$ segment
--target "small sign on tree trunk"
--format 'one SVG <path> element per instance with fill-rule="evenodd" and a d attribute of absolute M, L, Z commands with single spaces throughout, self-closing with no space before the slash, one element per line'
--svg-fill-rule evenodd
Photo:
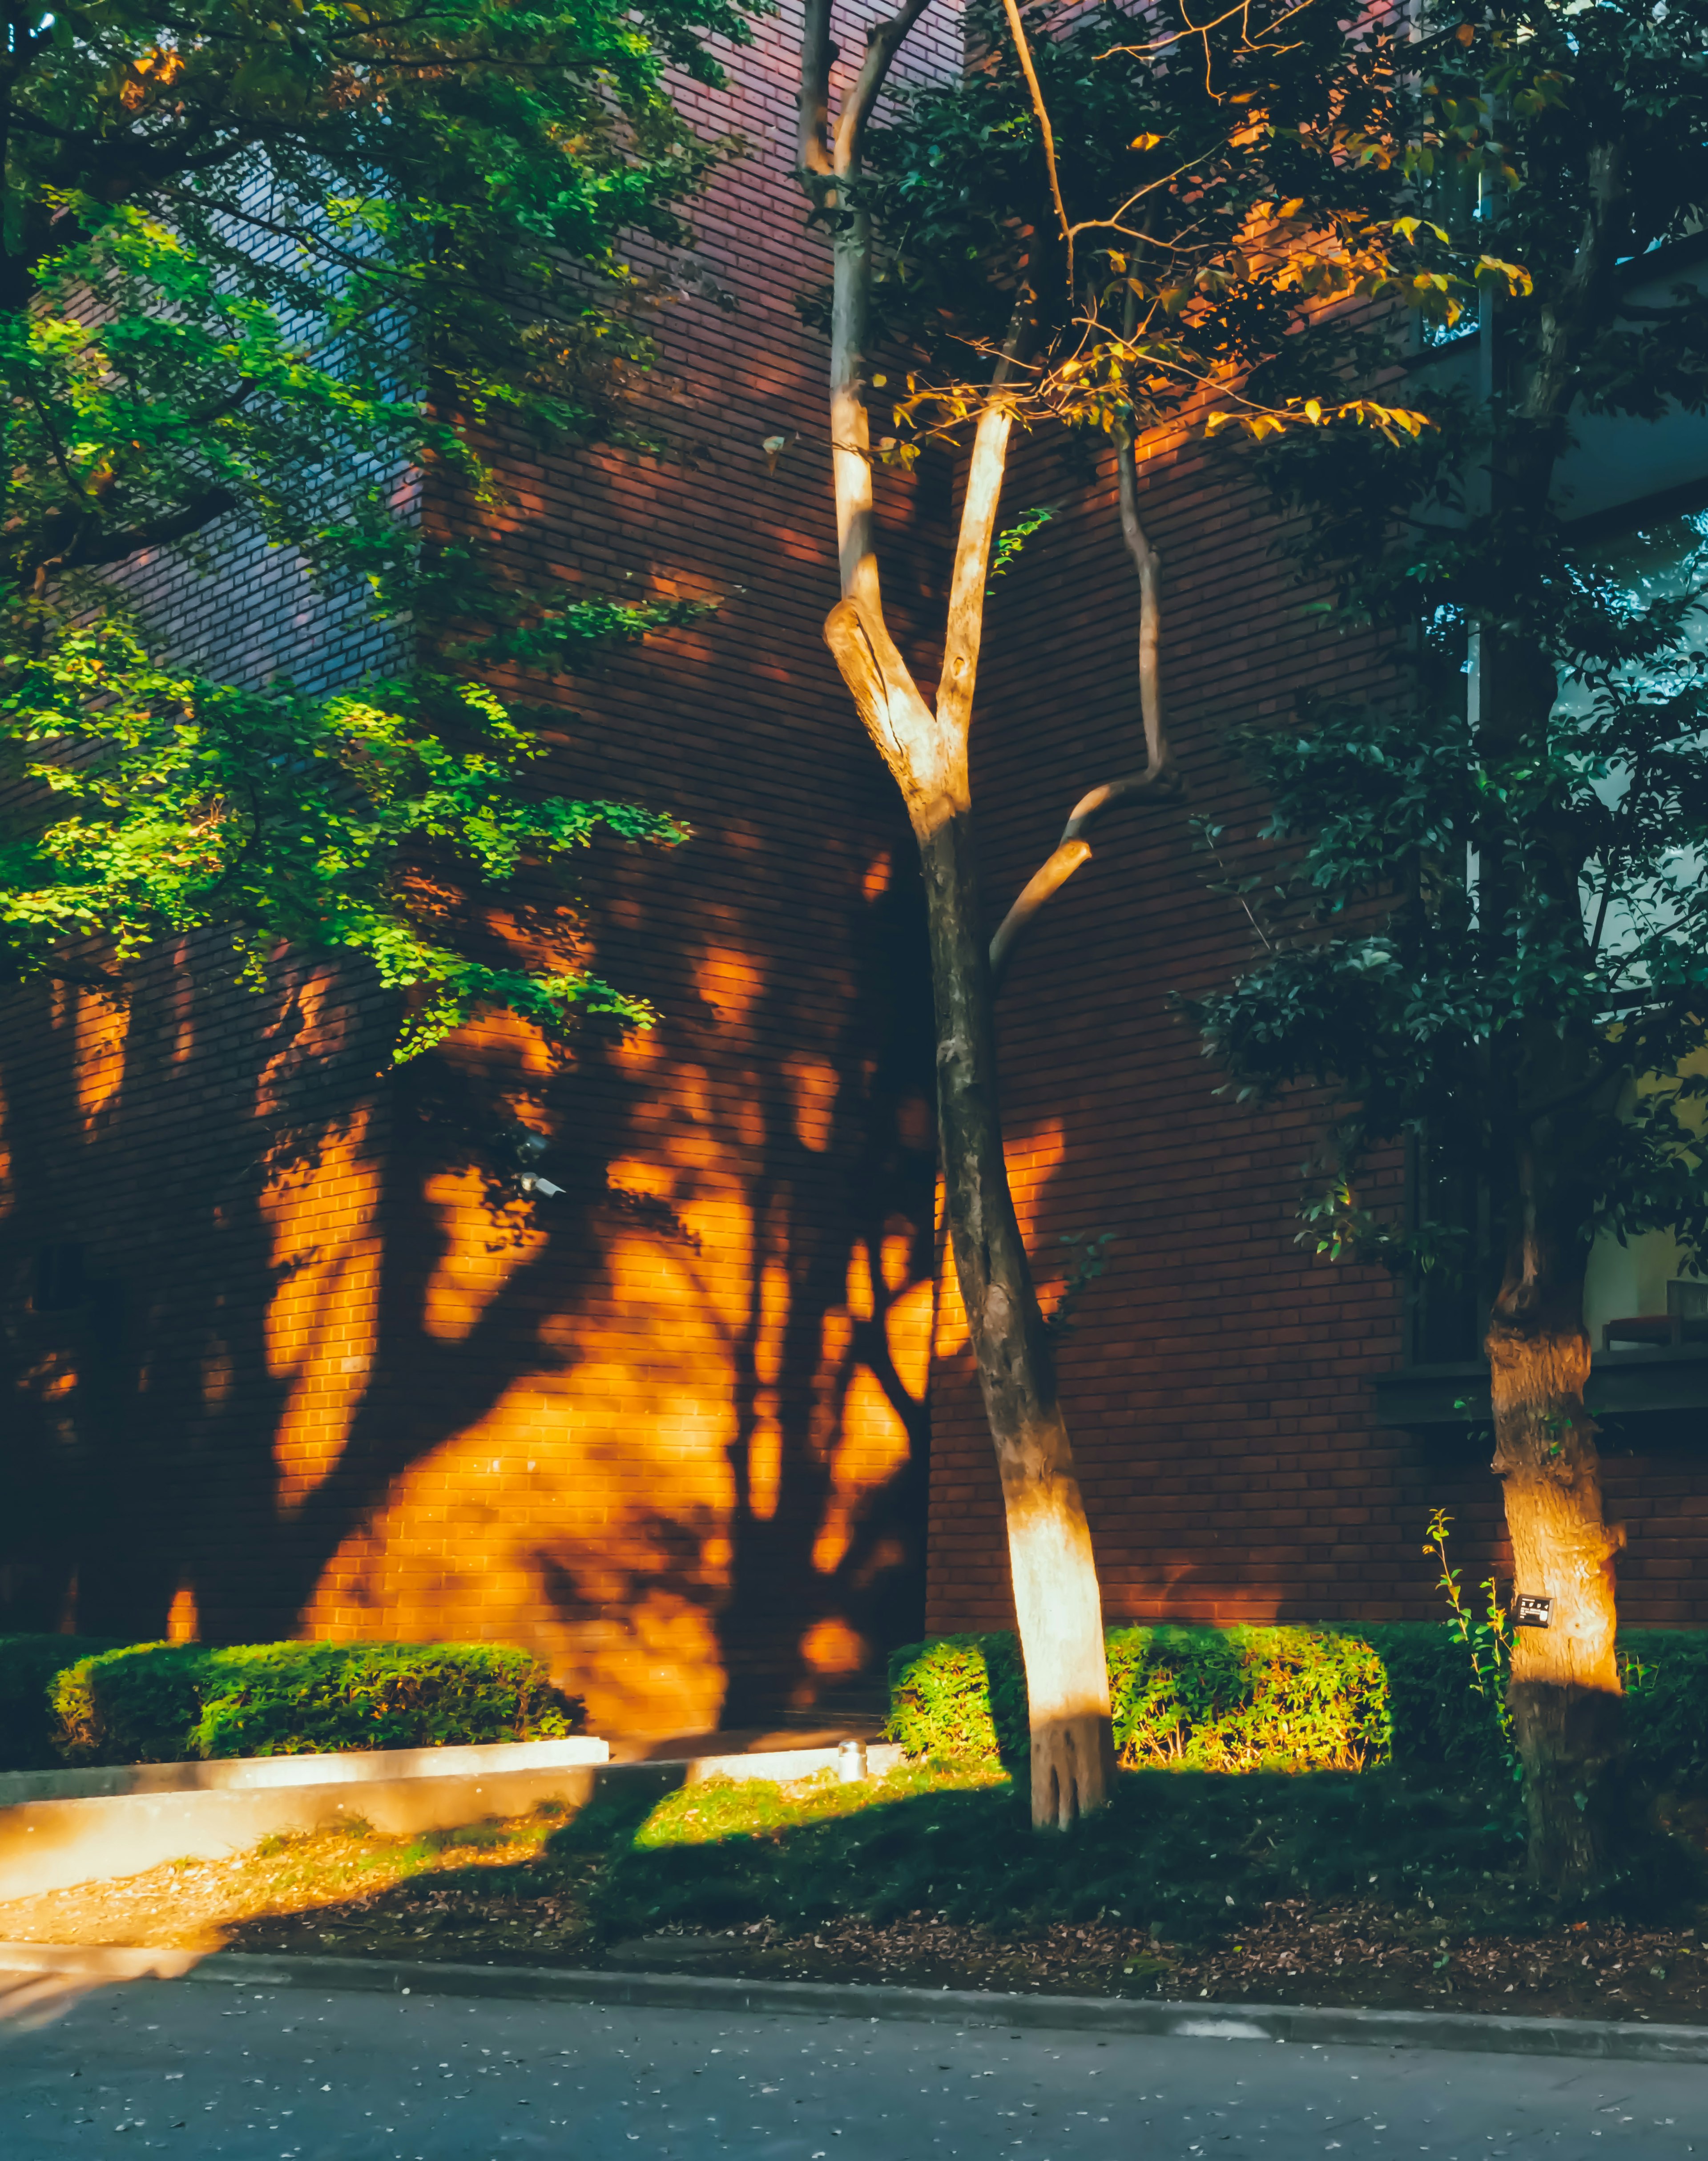
<path fill-rule="evenodd" d="M 1513 1615 L 1515 1626 L 1545 1629 L 1551 1625 L 1553 1597 L 1521 1593 L 1515 1599 Z"/>

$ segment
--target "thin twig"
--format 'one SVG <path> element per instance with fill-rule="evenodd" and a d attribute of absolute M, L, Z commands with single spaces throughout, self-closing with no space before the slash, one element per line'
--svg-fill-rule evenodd
<path fill-rule="evenodd" d="M 1070 225 L 1061 191 L 1051 124 L 1029 49 L 1017 0 L 1003 0 L 1004 8 L 1021 67 L 1027 81 L 1039 129 L 1051 195 L 1066 251 L 1066 280 L 1070 294 L 1074 288 L 1075 228 Z"/>

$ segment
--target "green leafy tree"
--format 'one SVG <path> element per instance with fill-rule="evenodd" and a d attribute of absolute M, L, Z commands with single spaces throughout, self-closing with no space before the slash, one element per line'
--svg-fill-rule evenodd
<path fill-rule="evenodd" d="M 1594 1421 L 1586 1410 L 1586 1268 L 1596 1235 L 1669 1229 L 1700 1262 L 1708 1222 L 1700 1117 L 1708 1028 L 1708 555 L 1699 526 L 1659 527 L 1617 560 L 1571 528 L 1565 461 L 1586 415 L 1657 424 L 1708 399 L 1708 310 L 1699 286 L 1653 252 L 1699 232 L 1708 211 L 1708 11 L 1697 0 L 1553 5 L 1440 16 L 1415 49 L 1415 101 L 1400 164 L 1429 221 L 1417 231 L 1424 263 L 1444 268 L 1493 233 L 1534 281 L 1484 314 L 1476 392 L 1419 393 L 1438 424 L 1398 445 L 1289 436 L 1267 453 L 1282 497 L 1309 511 L 1310 558 L 1336 575 L 1341 612 L 1416 648 L 1415 690 L 1380 710 L 1322 708 L 1251 743 L 1275 808 L 1265 887 L 1291 883 L 1260 964 L 1202 1008 L 1210 1043 L 1248 1097 L 1303 1080 L 1330 1088 L 1336 1171 L 1308 1233 L 1330 1252 L 1476 1275 L 1467 1209 L 1428 1209 L 1414 1227 L 1383 1221 L 1358 1202 L 1359 1166 L 1371 1148 L 1414 1140 L 1429 1168 L 1421 1193 L 1483 1191 L 1494 1234 L 1486 1310 L 1496 1445 L 1518 1591 L 1552 1599 L 1551 1625 L 1515 1632 L 1509 1699 L 1530 1811 L 1532 1870 L 1544 1885 L 1576 1892 L 1618 1866 L 1624 1843 L 1614 1560 L 1623 1534 L 1604 1517 Z"/>
<path fill-rule="evenodd" d="M 1407 292 L 1450 320 L 1502 265 L 1419 266 L 1397 149 L 1397 53 L 1388 29 L 1348 30 L 1329 5 L 1237 10 L 1200 29 L 1172 3 L 1135 15 L 981 4 L 968 17 L 975 63 L 958 79 L 877 102 L 924 0 L 876 24 L 856 81 L 832 115 L 828 8 L 814 0 L 804 23 L 799 170 L 815 214 L 831 236 L 832 290 L 815 308 L 830 334 L 830 413 L 842 593 L 825 633 L 864 723 L 907 802 L 924 867 L 938 1038 L 939 1122 L 951 1243 L 1001 1477 L 1029 1703 L 1034 1821 L 1061 1825 L 1104 1799 L 1109 1755 L 1109 1700 L 1092 1546 L 1042 1315 L 1009 1195 L 997 1101 L 992 992 L 1031 921 L 1092 853 L 1088 833 L 1112 807 L 1179 794 L 1163 707 L 1161 565 L 1143 525 L 1134 446 L 1143 431 L 1206 401 L 1223 422 L 1405 440 L 1419 419 L 1350 379 L 1393 359 L 1392 333 L 1347 323 L 1305 354 L 1294 331 L 1336 300 Z M 1089 791 L 987 948 L 978 892 L 967 752 L 985 607 L 1036 513 L 1002 531 L 999 508 L 1013 429 L 1049 423 L 1106 432 L 1114 444 L 1122 529 L 1137 579 L 1138 768 Z M 929 435 L 964 446 L 966 480 L 936 696 L 923 694 L 888 632 L 872 509 L 873 460 L 909 460 Z M 892 384 L 885 349 L 905 355 Z M 874 438 L 872 405 L 891 416 Z"/>
<path fill-rule="evenodd" d="M 468 545 L 432 542 L 420 512 L 420 476 L 465 528 L 499 492 L 482 445 L 522 435 L 565 445 L 633 435 L 627 391 L 647 357 L 635 239 L 664 254 L 685 237 L 682 211 L 725 146 L 695 138 L 666 94 L 666 68 L 718 81 L 705 34 L 744 39 L 744 15 L 725 0 L 562 0 L 351 7 L 323 0 L 189 0 L 182 6 L 76 2 L 49 13 L 13 8 L 0 67 L 5 216 L 0 220 L 0 369 L 8 454 L 0 467 L 0 974 L 89 971 L 67 942 L 98 936 L 121 962 L 160 935 L 206 926 L 367 958 L 390 986 L 417 991 L 404 1044 L 419 1049 L 478 1005 L 503 1002 L 555 1026 L 589 1003 L 641 1018 L 641 1009 L 565 960 L 513 966 L 484 948 L 446 893 L 563 856 L 603 823 L 631 838 L 675 838 L 668 818 L 551 795 L 530 775 L 539 742 L 492 697 L 459 680 L 499 661 L 555 671 L 693 612 L 504 586 Z M 182 654 L 137 575 L 163 552 L 215 579 L 243 548 L 290 550 L 335 607 L 362 607 L 431 653 L 426 674 L 328 698 L 220 681 L 217 654 Z"/>

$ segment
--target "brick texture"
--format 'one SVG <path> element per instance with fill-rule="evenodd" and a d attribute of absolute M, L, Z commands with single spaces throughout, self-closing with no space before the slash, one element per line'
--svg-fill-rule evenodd
<path fill-rule="evenodd" d="M 524 893 L 495 926 L 529 950 L 575 952 L 659 1008 L 657 1029 L 624 1045 L 591 1030 L 570 1060 L 497 1020 L 396 1074 L 385 1063 L 395 1014 L 366 981 L 279 956 L 262 994 L 239 992 L 217 939 L 158 951 L 122 1006 L 39 985 L 0 997 L 0 1358 L 13 1407 L 0 1447 L 12 1502 L 0 1538 L 0 1625 L 262 1637 L 492 1637 L 537 1645 L 607 1731 L 683 1731 L 815 1701 L 912 1631 L 1002 1624 L 1010 1617 L 997 1479 L 934 1223 L 930 1019 L 916 874 L 899 804 L 850 711 L 819 632 L 836 587 L 821 347 L 793 304 L 825 266 L 792 188 L 793 12 L 732 58 L 729 90 L 688 93 L 701 125 L 747 138 L 700 209 L 696 256 L 658 319 L 663 358 L 647 396 L 664 450 L 574 457 L 495 445 L 512 495 L 476 536 L 518 584 L 718 598 L 716 616 L 617 655 L 594 680 L 511 682 L 552 737 L 554 785 L 675 810 L 694 837 L 671 852 L 596 842 L 585 860 L 585 913 Z M 1469 1578 L 1500 1564 L 1498 1496 L 1478 1449 L 1377 1430 L 1369 1380 L 1399 1358 L 1399 1303 L 1385 1276 L 1314 1262 L 1294 1242 L 1311 1101 L 1249 1113 L 1221 1095 L 1174 998 L 1208 990 L 1252 958 L 1250 924 L 1214 893 L 1179 807 L 1129 811 L 1043 919 L 1002 997 L 1005 1108 L 1019 1207 L 1052 1295 L 1072 1236 L 1116 1235 L 1060 1361 L 1111 1617 L 1371 1618 L 1438 1612 L 1420 1543 L 1429 1507 L 1450 1507 Z M 992 921 L 1042 858 L 1080 792 L 1139 763 L 1133 576 L 1119 542 L 1107 456 L 1060 461 L 1041 440 L 1022 445 L 1007 501 L 1059 513 L 997 589 L 976 737 L 976 810 Z M 1311 686 L 1383 689 L 1379 654 L 1323 638 L 1276 557 L 1262 505 L 1199 444 L 1149 445 L 1143 496 L 1170 595 L 1165 676 L 1191 805 L 1245 849 L 1259 815 L 1227 739 L 1237 723 L 1285 715 Z M 214 577 L 145 565 L 138 588 L 182 640 L 242 675 L 336 685 L 397 658 L 336 607 L 307 602 L 294 564 L 234 538 Z M 1700 1621 L 1708 1495 L 1693 1455 L 1610 1457 L 1609 1507 L 1632 1528 L 1621 1577 L 1631 1619 Z M 880 476 L 888 586 L 898 638 L 927 683 L 945 596 L 952 471 L 929 457 L 913 477 Z M 553 1200 L 519 1195 L 496 1136 L 516 1117 L 549 1135 Z M 56 1311 L 31 1303 L 37 1251 L 81 1243 L 88 1292 Z M 421 506 L 434 527 L 468 533 L 475 513 L 440 496 Z M 954 17 L 914 65 L 956 65 Z M 851 58 L 864 16 L 836 30 Z"/>
<path fill-rule="evenodd" d="M 1164 691 L 1190 803 L 1127 811 L 1099 830 L 1096 856 L 1052 903 L 1010 972 L 1000 1006 L 1004 1120 L 1017 1199 L 1048 1299 L 1066 1274 L 1062 1237 L 1115 1233 L 1106 1272 L 1083 1295 L 1058 1364 L 1109 1618 L 1211 1620 L 1440 1618 L 1439 1569 L 1421 1551 L 1431 1507 L 1447 1507 L 1466 1583 L 1510 1570 L 1486 1432 L 1419 1439 L 1378 1427 L 1371 1378 L 1402 1361 L 1401 1298 L 1385 1271 L 1332 1266 L 1300 1250 L 1296 1211 L 1317 1128 L 1309 1092 L 1253 1112 L 1223 1093 L 1179 1005 L 1250 967 L 1261 949 L 1239 903 L 1210 889 L 1218 869 L 1192 841 L 1190 816 L 1213 820 L 1241 870 L 1260 859 L 1255 831 L 1264 819 L 1229 737 L 1238 726 L 1286 717 L 1304 695 L 1385 696 L 1394 681 L 1367 639 L 1326 636 L 1281 558 L 1263 499 L 1214 447 L 1174 435 L 1144 445 L 1142 512 L 1165 564 Z M 1137 585 L 1118 534 L 1112 458 L 1054 461 L 1040 442 L 1023 450 L 1004 502 L 1052 504 L 1059 513 L 1001 586 L 988 629 L 974 766 L 982 873 L 992 924 L 1049 851 L 1069 808 L 1088 787 L 1143 765 L 1136 684 Z M 964 1335 L 946 1286 L 933 1387 L 928 1622 L 932 1632 L 1013 1625 L 998 1487 Z M 1708 1622 L 1701 1528 L 1708 1486 L 1689 1439 L 1640 1455 L 1610 1435 L 1604 1476 L 1609 1516 L 1630 1531 L 1620 1567 L 1622 1612 L 1632 1623 Z M 1398 1200 L 1399 1164 L 1377 1165 L 1362 1197 Z"/>
<path fill-rule="evenodd" d="M 627 1047 L 594 1034 L 558 1063 L 526 1029 L 492 1022 L 402 1073 L 379 1077 L 393 1016 L 363 984 L 281 961 L 261 997 L 236 993 L 216 940 L 155 957 L 122 1010 L 39 987 L 6 998 L 6 1353 L 28 1408 L 8 1447 L 19 1502 L 5 1551 L 10 1623 L 262 1636 L 497 1637 L 538 1645 L 607 1729 L 684 1731 L 806 1702 L 921 1623 L 926 1372 L 933 1296 L 930 1070 L 918 897 L 899 805 L 845 701 L 819 631 L 836 587 L 820 341 L 801 325 L 794 295 L 825 273 L 792 185 L 792 28 L 787 14 L 731 59 L 730 89 L 689 93 L 700 124 L 747 142 L 700 208 L 695 261 L 658 325 L 663 354 L 648 401 L 665 452 L 555 458 L 497 445 L 511 501 L 479 536 L 518 583 L 718 598 L 714 618 L 617 656 L 593 681 L 515 681 L 554 739 L 553 784 L 675 810 L 694 837 L 674 852 L 596 844 L 586 859 L 586 917 L 518 907 L 508 927 L 530 946 L 580 950 L 602 974 L 655 1001 L 660 1025 Z M 388 657 L 342 645 L 341 618 L 305 623 L 292 565 L 240 548 L 200 584 L 151 565 L 148 594 L 183 641 L 243 673 L 347 681 Z M 940 586 L 947 468 L 885 483 L 882 514 L 903 591 L 902 632 L 924 669 Z M 28 1284 L 40 1244 L 81 1242 L 98 1294 L 66 1314 L 32 1312 Z M 556 1199 L 524 1202 L 505 1181 L 493 1132 L 518 1116 L 549 1136 Z M 955 64 L 954 18 L 917 65 Z M 466 531 L 467 508 L 436 499 L 424 515 Z M 789 439 L 773 476 L 760 445 Z"/>

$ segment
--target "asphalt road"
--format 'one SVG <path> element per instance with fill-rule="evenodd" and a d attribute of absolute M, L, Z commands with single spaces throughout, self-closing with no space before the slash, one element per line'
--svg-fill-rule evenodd
<path fill-rule="evenodd" d="M 824 2018 L 629 2009 L 148 1981 L 86 1992 L 0 1975 L 0 2157 L 15 2161 L 146 2149 L 253 2161 L 488 2161 L 539 2152 L 576 2161 L 693 2160 L 733 2153 L 773 2161 L 1292 2161 L 1428 2156 L 1430 2161 L 1496 2161 L 1504 2156 L 1580 2161 L 1708 2155 L 1708 2069 L 1209 2039 L 1120 2039 Z"/>

